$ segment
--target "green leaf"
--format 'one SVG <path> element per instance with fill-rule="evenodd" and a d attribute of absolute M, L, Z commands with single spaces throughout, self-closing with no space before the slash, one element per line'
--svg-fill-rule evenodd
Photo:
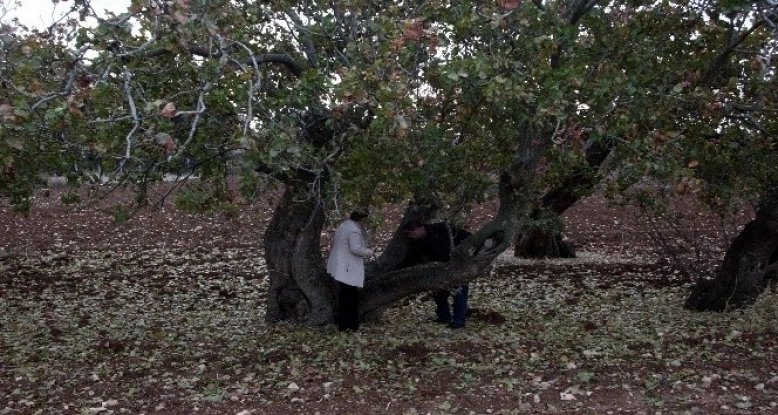
<path fill-rule="evenodd" d="M 582 371 L 577 374 L 578 381 L 586 383 L 589 382 L 595 377 L 595 373 L 587 371 Z"/>
<path fill-rule="evenodd" d="M 10 147 L 20 151 L 24 149 L 24 145 L 25 143 L 23 137 L 13 136 L 11 137 L 6 137 L 6 142 Z"/>

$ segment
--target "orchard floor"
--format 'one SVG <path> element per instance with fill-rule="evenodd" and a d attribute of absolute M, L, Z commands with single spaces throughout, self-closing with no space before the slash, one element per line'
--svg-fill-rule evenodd
<path fill-rule="evenodd" d="M 692 313 L 681 308 L 693 279 L 674 267 L 671 251 L 700 272 L 721 259 L 720 250 L 711 259 L 695 261 L 694 245 L 720 249 L 722 237 L 718 222 L 687 208 L 681 228 L 664 240 L 651 232 L 650 221 L 627 208 L 610 206 L 595 195 L 566 212 L 566 237 L 576 245 L 580 257 L 570 260 L 516 260 L 506 255 L 471 286 L 472 316 L 464 329 L 454 331 L 428 321 L 433 307 L 424 296 L 408 299 L 387 312 L 383 321 L 368 323 L 356 334 L 342 334 L 332 327 L 302 328 L 266 324 L 263 318 L 267 284 L 261 240 L 273 206 L 272 198 L 226 214 L 191 215 L 177 210 L 169 200 L 162 209 L 144 209 L 128 219 L 117 207 L 119 194 L 97 202 L 88 201 L 66 206 L 61 203 L 62 189 L 39 193 L 29 218 L 12 214 L 6 201 L 0 201 L 0 414 L 358 414 L 778 414 L 778 293 L 766 292 L 753 307 L 725 314 Z M 376 241 L 385 241 L 393 222 L 373 230 Z M 486 219 L 483 209 L 472 217 L 472 227 Z M 387 218 L 397 218 L 398 210 L 387 210 Z"/>

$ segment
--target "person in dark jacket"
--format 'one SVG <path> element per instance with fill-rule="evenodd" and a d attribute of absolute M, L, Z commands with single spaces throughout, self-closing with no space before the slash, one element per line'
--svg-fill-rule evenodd
<path fill-rule="evenodd" d="M 417 221 L 412 221 L 404 227 L 405 234 L 411 241 L 408 254 L 405 259 L 404 266 L 411 266 L 431 262 L 445 262 L 450 260 L 452 249 L 472 234 L 467 231 L 453 226 L 447 222 L 427 224 Z M 448 290 L 438 290 L 432 294 L 436 305 L 436 317 L 434 321 L 443 324 L 448 324 L 449 328 L 456 329 L 464 327 L 467 317 L 469 289 L 468 283 Z M 453 314 L 449 300 L 449 296 L 453 297 Z"/>

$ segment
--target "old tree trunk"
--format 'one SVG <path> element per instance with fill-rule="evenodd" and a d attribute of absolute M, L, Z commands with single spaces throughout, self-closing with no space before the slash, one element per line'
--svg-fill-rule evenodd
<path fill-rule="evenodd" d="M 288 320 L 307 325 L 321 325 L 333 320 L 334 312 L 335 284 L 328 278 L 322 257 L 320 243 L 321 232 L 326 219 L 324 208 L 320 200 L 310 197 L 305 179 L 287 180 L 284 194 L 266 230 L 264 239 L 265 253 L 270 280 L 269 294 L 267 304 L 266 321 L 273 323 L 283 320 Z"/>
<path fill-rule="evenodd" d="M 770 195 L 765 197 L 757 210 L 756 217 L 746 225 L 727 250 L 723 263 L 715 278 L 701 280 L 694 287 L 685 304 L 685 308 L 701 311 L 723 311 L 743 307 L 753 303 L 766 287 L 770 279 L 775 280 L 778 273 L 778 191 L 773 191 Z"/>
<path fill-rule="evenodd" d="M 305 325 L 322 325 L 333 321 L 336 311 L 336 291 L 334 282 L 326 273 L 325 260 L 321 252 L 320 237 L 325 221 L 325 211 L 321 200 L 310 195 L 309 182 L 301 178 L 297 180 L 285 180 L 286 190 L 266 231 L 264 240 L 270 283 L 267 304 L 266 320 L 272 323 L 283 321 Z M 407 239 L 398 230 L 380 257 L 366 267 L 366 279 L 364 288 L 361 292 L 361 314 L 363 319 L 378 318 L 387 307 L 408 296 L 468 282 L 485 273 L 494 259 L 509 246 L 519 225 L 515 208 L 519 203 L 515 183 L 506 172 L 501 181 L 501 208 L 493 220 L 452 251 L 452 260 L 445 263 L 432 263 L 406 268 L 399 268 L 407 249 Z M 407 221 L 426 216 L 424 206 L 410 205 L 397 229 Z"/>
<path fill-rule="evenodd" d="M 514 247 L 514 256 L 525 258 L 575 258 L 575 250 L 571 243 L 564 240 L 560 230 L 562 222 L 561 216 L 566 210 L 574 205 L 583 197 L 591 193 L 598 180 L 598 170 L 610 153 L 610 144 L 589 139 L 585 148 L 586 165 L 571 172 L 560 185 L 547 191 L 540 199 L 540 205 L 530 213 L 530 220 L 526 222 L 517 235 Z"/>

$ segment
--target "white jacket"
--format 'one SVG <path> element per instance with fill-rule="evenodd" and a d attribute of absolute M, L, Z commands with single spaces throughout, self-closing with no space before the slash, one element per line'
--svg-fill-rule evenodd
<path fill-rule="evenodd" d="M 355 221 L 350 220 L 346 220 L 337 227 L 332 243 L 331 251 L 327 263 L 327 272 L 337 280 L 349 285 L 359 287 L 363 287 L 364 283 L 364 259 L 373 255 L 374 251 L 370 248 L 361 228 Z"/>

